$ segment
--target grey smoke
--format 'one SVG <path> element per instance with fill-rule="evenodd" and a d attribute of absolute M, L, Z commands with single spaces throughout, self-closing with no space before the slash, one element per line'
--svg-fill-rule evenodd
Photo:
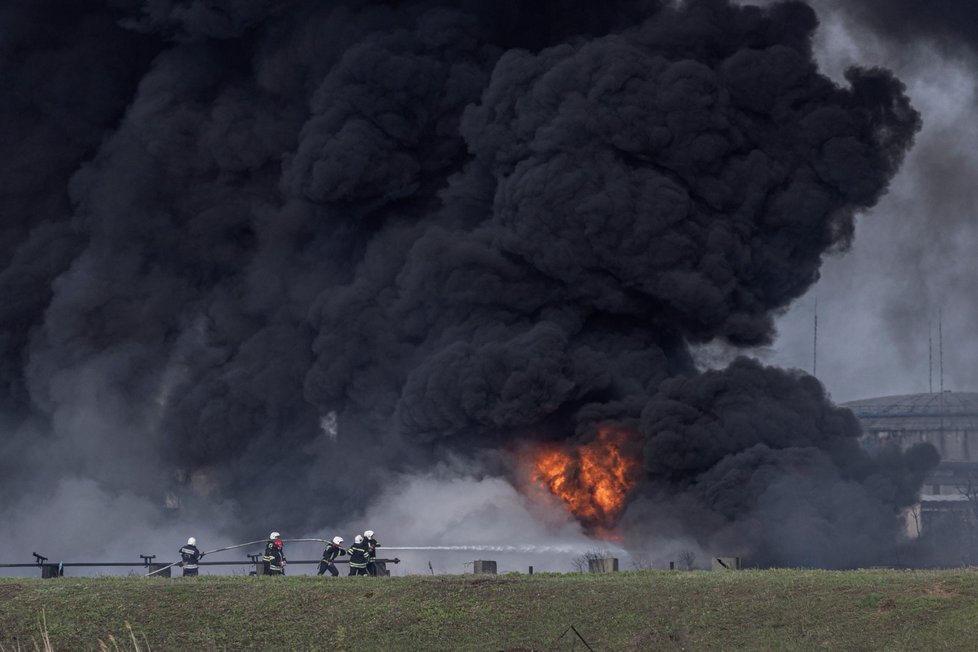
<path fill-rule="evenodd" d="M 705 0 L 674 6 L 650 2 L 586 3 L 336 3 L 251 1 L 218 12 L 210 3 L 117 1 L 83 12 L 99 30 L 93 35 L 63 27 L 54 41 L 13 39 L 40 26 L 44 14 L 24 6 L 8 10 L 1 43 L 6 85 L 44 78 L 47 95 L 26 96 L 2 129 L 40 144 L 7 151 L 5 212 L 2 325 L 5 437 L 4 487 L 14 495 L 45 501 L 59 479 L 81 477 L 112 494 L 131 492 L 152 500 L 173 492 L 188 515 L 226 510 L 237 534 L 276 529 L 308 532 L 364 513 L 396 473 L 424 473 L 449 453 L 470 455 L 488 476 L 510 477 L 516 445 L 539 440 L 586 441 L 603 420 L 640 430 L 646 472 L 627 519 L 636 532 L 655 527 L 640 505 L 663 500 L 693 505 L 675 535 L 706 537 L 718 527 L 758 562 L 852 565 L 882 554 L 896 532 L 896 510 L 912 501 L 919 473 L 902 470 L 890 493 L 875 491 L 889 466 L 860 454 L 851 417 L 829 404 L 817 380 L 744 361 L 706 375 L 695 370 L 690 345 L 718 341 L 737 347 L 771 343 L 775 317 L 816 282 L 824 255 L 850 246 L 856 215 L 880 201 L 921 124 L 899 80 L 882 68 L 851 68 L 840 85 L 820 73 L 812 57 L 816 14 L 797 1 L 761 9 Z M 865 518 L 825 514 L 822 543 L 811 550 L 772 550 L 784 521 L 739 527 L 778 510 L 803 513 L 840 486 Z M 74 62 L 91 50 L 117 64 L 106 77 L 44 77 L 47 57 Z M 77 143 L 48 133 L 65 125 L 64 114 L 77 121 Z M 855 542 L 849 556 L 822 555 L 844 536 Z M 778 492 L 802 472 L 811 491 Z M 13 62 L 26 48 L 39 62 L 15 69 Z M 321 425 L 335 418 L 335 437 Z"/>
<path fill-rule="evenodd" d="M 977 243 L 973 217 L 976 134 L 972 118 L 975 107 L 974 45 L 972 21 L 960 20 L 971 9 L 964 2 L 922 7 L 912 3 L 850 3 L 814 2 L 823 26 L 815 39 L 820 68 L 835 79 L 853 62 L 889 66 L 907 85 L 907 93 L 923 118 L 923 126 L 903 167 L 891 184 L 891 192 L 859 222 L 851 255 L 827 258 L 819 283 L 779 321 L 779 339 L 768 359 L 771 363 L 811 369 L 814 297 L 819 297 L 819 376 L 837 401 L 883 395 L 939 390 L 938 313 L 943 310 L 944 388 L 969 391 L 976 382 L 971 330 L 976 314 L 973 289 L 976 279 L 970 253 Z"/>
<path fill-rule="evenodd" d="M 978 10 L 970 3 L 963 3 L 952 0 L 942 0 L 925 5 L 909 0 L 886 1 L 882 0 L 866 0 L 858 3 L 838 3 L 838 7 L 851 19 L 865 25 L 877 36 L 905 46 L 908 42 L 926 41 L 952 55 L 961 55 L 965 50 L 974 56 L 978 43 Z"/>

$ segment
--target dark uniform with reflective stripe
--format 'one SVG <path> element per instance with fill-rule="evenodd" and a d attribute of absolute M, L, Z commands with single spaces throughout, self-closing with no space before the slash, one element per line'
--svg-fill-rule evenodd
<path fill-rule="evenodd" d="M 195 545 L 188 544 L 180 548 L 179 553 L 182 559 L 181 565 L 183 569 L 183 576 L 198 576 L 198 562 L 203 555 Z"/>
<path fill-rule="evenodd" d="M 280 541 L 276 540 L 268 540 L 263 558 L 264 570 L 265 575 L 281 576 L 285 574 L 284 563 L 286 560 L 284 553 L 284 549 Z"/>
<path fill-rule="evenodd" d="M 348 551 L 351 557 L 350 562 L 350 576 L 359 575 L 368 575 L 367 566 L 369 559 L 369 552 L 367 543 L 363 542 L 358 544 L 354 544 Z"/>
<path fill-rule="evenodd" d="M 330 542 L 324 550 L 317 575 L 322 575 L 328 570 L 333 577 L 338 576 L 339 573 L 334 563 L 333 563 L 337 556 L 346 555 L 346 551 L 339 545 Z"/>
<path fill-rule="evenodd" d="M 373 537 L 365 538 L 364 543 L 367 544 L 368 550 L 368 558 L 367 571 L 370 576 L 377 576 L 377 565 L 375 561 L 377 553 L 376 548 L 380 547 L 379 542 Z"/>

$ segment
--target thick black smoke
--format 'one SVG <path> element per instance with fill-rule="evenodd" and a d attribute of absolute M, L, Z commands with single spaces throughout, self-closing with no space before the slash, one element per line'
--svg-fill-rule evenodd
<path fill-rule="evenodd" d="M 810 376 L 767 367 L 741 357 L 724 370 L 664 381 L 657 396 L 646 403 L 640 423 L 645 443 L 643 452 L 649 479 L 645 490 L 659 502 L 653 513 L 671 521 L 679 513 L 687 530 L 692 526 L 699 540 L 770 563 L 830 567 L 909 562 L 900 556 L 893 517 L 893 507 L 913 505 L 926 474 L 938 463 L 937 452 L 930 446 L 915 446 L 905 453 L 890 447 L 874 459 L 858 446 L 859 426 L 851 411 L 830 404 L 819 381 Z M 654 528 L 656 524 L 638 522 L 638 528 Z M 642 518 L 641 509 L 628 520 Z M 756 536 L 759 529 L 771 535 Z"/>
<path fill-rule="evenodd" d="M 11 424 L 4 440 L 7 479 L 26 485 L 76 473 L 112 490 L 178 497 L 188 512 L 233 501 L 244 530 L 269 520 L 297 529 L 361 510 L 390 471 L 423 469 L 446 450 L 472 452 L 530 438 L 587 439 L 601 420 L 630 424 L 642 432 L 646 462 L 640 504 L 670 496 L 696 505 L 683 528 L 706 540 L 715 523 L 760 563 L 856 564 L 895 532 L 897 508 L 912 501 L 922 462 L 879 463 L 858 452 L 852 416 L 831 406 L 815 380 L 740 361 L 725 371 L 697 375 L 687 346 L 716 339 L 743 346 L 770 341 L 773 316 L 815 282 L 823 254 L 848 245 L 856 212 L 875 205 L 920 126 L 898 80 L 884 70 L 852 69 L 843 88 L 818 73 L 810 51 L 816 16 L 805 4 L 789 2 L 762 9 L 704 0 L 673 6 L 652 2 L 425 2 L 405 3 L 252 1 L 236 3 L 116 0 L 85 10 L 19 3 L 4 11 L 0 41 L 5 97 L 3 192 L 2 404 Z M 782 520 L 756 530 L 737 526 L 766 513 L 803 513 L 843 486 L 863 516 L 825 514 L 824 546 L 798 553 L 773 549 Z M 841 536 L 861 542 L 851 556 L 827 557 Z M 800 473 L 813 491 L 783 491 Z M 51 12 L 66 17 L 61 28 L 46 22 Z"/>

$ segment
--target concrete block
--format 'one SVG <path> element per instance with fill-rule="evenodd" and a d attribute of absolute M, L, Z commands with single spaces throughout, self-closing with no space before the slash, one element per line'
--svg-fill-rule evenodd
<path fill-rule="evenodd" d="M 173 567 L 165 568 L 168 564 L 149 564 L 148 568 L 146 573 L 151 573 L 158 570 L 165 569 L 157 572 L 151 577 L 171 577 L 171 571 Z"/>
<path fill-rule="evenodd" d="M 60 564 L 43 564 L 41 567 L 42 579 L 49 579 L 63 576 L 63 569 Z"/>
<path fill-rule="evenodd" d="M 617 572 L 619 569 L 619 560 L 616 558 L 607 558 L 603 559 L 588 559 L 588 569 L 590 573 L 598 573 Z"/>
<path fill-rule="evenodd" d="M 494 575 L 497 574 L 497 565 L 496 561 L 473 561 L 473 574 L 490 574 Z"/>
<path fill-rule="evenodd" d="M 739 557 L 712 557 L 712 571 L 733 570 L 739 570 L 741 567 L 741 561 Z"/>

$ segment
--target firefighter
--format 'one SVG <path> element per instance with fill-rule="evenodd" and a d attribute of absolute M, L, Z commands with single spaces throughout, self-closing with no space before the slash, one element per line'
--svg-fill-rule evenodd
<path fill-rule="evenodd" d="M 350 569 L 349 576 L 360 575 L 368 575 L 367 566 L 369 559 L 369 551 L 368 546 L 361 535 L 356 535 L 354 539 L 354 545 L 348 549 L 350 557 Z"/>
<path fill-rule="evenodd" d="M 328 570 L 333 577 L 339 576 L 339 573 L 334 563 L 335 558 L 347 554 L 345 549 L 340 545 L 344 541 L 342 537 L 336 536 L 332 540 L 324 549 L 322 558 L 319 567 L 317 575 L 322 575 Z"/>
<path fill-rule="evenodd" d="M 374 576 L 378 575 L 378 563 L 375 561 L 377 553 L 376 549 L 380 546 L 379 542 L 374 538 L 374 532 L 371 530 L 367 530 L 363 533 L 364 541 L 368 547 L 368 558 L 367 571 L 369 575 Z"/>
<path fill-rule="evenodd" d="M 196 546 L 196 539 L 193 537 L 189 537 L 186 545 L 180 548 L 179 553 L 182 559 L 180 564 L 183 569 L 183 577 L 198 576 L 198 562 L 204 556 Z"/>
<path fill-rule="evenodd" d="M 280 538 L 280 533 L 274 531 L 270 533 L 263 558 L 264 575 L 281 576 L 285 574 L 286 559 L 284 551 L 283 543 Z"/>

